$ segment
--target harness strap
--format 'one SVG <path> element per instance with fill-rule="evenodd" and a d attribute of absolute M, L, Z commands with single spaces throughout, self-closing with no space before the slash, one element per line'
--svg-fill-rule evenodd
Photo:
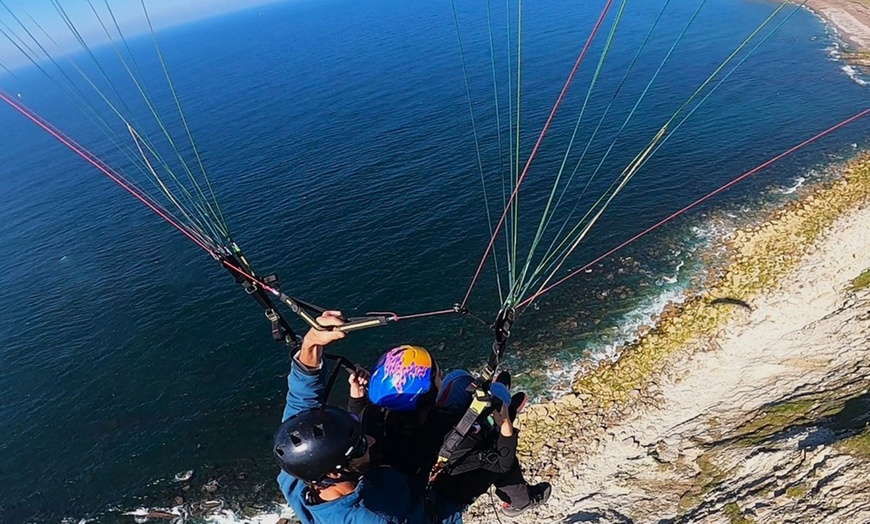
<path fill-rule="evenodd" d="M 493 409 L 491 396 L 483 387 L 476 383 L 472 383 L 472 402 L 458 423 L 446 435 L 437 460 L 430 475 L 430 484 L 444 471 L 451 471 L 455 465 L 474 450 L 471 449 L 459 454 L 460 447 L 480 419 L 489 416 Z"/>
<path fill-rule="evenodd" d="M 488 388 L 502 360 L 516 315 L 515 308 L 507 306 L 500 310 L 492 327 L 495 335 L 491 353 L 487 363 L 481 372 L 481 378 L 474 381 L 469 387 L 472 394 L 472 402 L 458 423 L 449 431 L 444 440 L 437 460 L 429 476 L 429 487 L 443 471 L 451 472 L 464 457 L 468 456 L 474 450 L 468 450 L 460 456 L 456 456 L 462 442 L 466 439 L 477 422 L 489 416 L 496 407 L 490 394 Z"/>
<path fill-rule="evenodd" d="M 511 334 L 511 329 L 516 317 L 516 311 L 511 307 L 504 307 L 498 312 L 495 322 L 492 327 L 495 337 L 487 364 L 483 369 L 481 373 L 483 379 L 487 382 L 491 381 L 503 358 L 505 350 L 507 346 L 507 342 Z"/>
<path fill-rule="evenodd" d="M 221 258 L 230 264 L 222 264 L 233 277 L 236 282 L 242 286 L 246 293 L 252 297 L 262 309 L 270 325 L 273 338 L 276 342 L 286 343 L 290 347 L 293 354 L 298 347 L 299 338 L 286 321 L 280 314 L 267 293 L 258 283 L 251 280 L 249 276 L 235 269 L 237 267 L 242 267 L 250 272 L 250 267 L 240 258 L 234 255 L 226 255 Z M 262 282 L 274 287 L 278 286 L 278 276 L 271 275 L 264 278 Z"/>

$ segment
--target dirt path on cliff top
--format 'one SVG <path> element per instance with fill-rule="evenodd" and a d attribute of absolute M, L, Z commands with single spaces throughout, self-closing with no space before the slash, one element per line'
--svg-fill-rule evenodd
<path fill-rule="evenodd" d="M 740 523 L 785 522 L 765 517 L 765 511 L 746 518 L 735 513 L 733 501 L 692 514 L 691 504 L 702 500 L 712 488 L 694 488 L 698 500 L 686 500 L 695 483 L 710 481 L 709 475 L 720 476 L 709 486 L 726 488 L 730 481 L 722 470 L 699 459 L 704 453 L 704 443 L 747 421 L 747 414 L 763 412 L 764 408 L 831 380 L 835 381 L 843 366 L 870 366 L 869 320 L 856 322 L 836 316 L 850 303 L 845 291 L 850 281 L 870 267 L 870 206 L 865 206 L 841 218 L 786 282 L 777 290 L 754 301 L 752 311 L 727 326 L 718 340 L 719 349 L 695 355 L 675 364 L 664 384 L 662 407 L 641 412 L 608 429 L 609 439 L 582 464 L 566 465 L 555 482 L 553 497 L 544 508 L 509 522 L 622 523 L 711 522 Z M 481 513 L 471 511 L 471 522 L 496 522 L 496 516 L 491 508 Z M 870 317 L 866 301 L 852 308 L 854 316 Z M 789 490 L 771 486 L 765 496 L 771 499 Z M 808 452 L 802 447 L 801 460 L 806 460 Z M 742 465 L 749 459 L 742 456 L 738 461 Z M 870 369 L 860 367 L 858 375 Z"/>

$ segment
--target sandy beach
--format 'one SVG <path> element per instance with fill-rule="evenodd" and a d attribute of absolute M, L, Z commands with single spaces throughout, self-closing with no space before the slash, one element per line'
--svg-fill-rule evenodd
<path fill-rule="evenodd" d="M 853 52 L 865 51 L 870 49 L 870 3 L 866 0 L 809 0 L 805 6 L 822 17 L 837 30 L 841 38 L 851 46 Z"/>

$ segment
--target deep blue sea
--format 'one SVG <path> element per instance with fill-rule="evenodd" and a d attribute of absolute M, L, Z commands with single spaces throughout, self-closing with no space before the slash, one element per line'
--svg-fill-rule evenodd
<path fill-rule="evenodd" d="M 447 308 L 462 300 L 490 236 L 463 72 L 465 66 L 492 215 L 503 210 L 499 181 L 509 146 L 509 110 L 516 107 L 516 29 L 516 2 L 491 3 L 494 38 L 490 41 L 485 2 L 457 2 L 461 56 L 450 2 L 312 0 L 279 3 L 160 31 L 156 35 L 227 224 L 257 270 L 280 275 L 286 292 L 350 315 L 375 310 L 405 314 Z M 228 509 L 265 512 L 278 498 L 269 444 L 282 410 L 288 361 L 285 349 L 273 343 L 260 310 L 211 258 L 73 153 L 5 105 L 0 108 L 0 256 L 4 269 L 0 314 L 0 522 L 133 522 L 127 511 L 215 499 Z M 563 269 L 577 268 L 664 217 L 791 146 L 870 105 L 859 75 L 831 57 L 837 42 L 813 14 L 800 10 L 751 54 L 632 179 L 595 225 Z M 557 393 L 581 362 L 611 354 L 669 300 L 679 300 L 718 259 L 717 244 L 732 228 L 799 193 L 800 185 L 828 177 L 826 167 L 867 146 L 870 121 L 859 121 L 787 159 L 606 260 L 522 311 L 507 362 L 522 384 L 544 398 Z M 660 1 L 629 2 L 588 100 L 571 158 L 572 167 L 601 121 L 563 210 L 601 193 L 686 99 L 779 4 L 764 1 L 709 0 L 688 29 L 582 198 L 578 194 L 698 3 L 671 2 L 623 83 L 623 77 L 662 7 Z M 520 151 L 525 160 L 605 1 L 524 1 Z M 69 78 L 44 61 L 50 80 L 32 64 L 0 77 L 0 86 L 121 171 L 131 165 L 66 94 L 75 83 L 116 127 L 118 121 L 64 58 L 58 58 Z M 355 333 L 336 350 L 368 366 L 387 348 L 407 342 L 430 347 L 445 367 L 479 366 L 486 358 L 491 336 L 487 327 L 469 317 L 443 316 Z M 565 152 L 618 8 L 614 3 L 541 147 L 520 197 L 521 240 L 528 242 Z M 68 55 L 88 76 L 111 79 L 116 94 L 149 135 L 160 135 L 112 47 L 94 48 L 102 73 L 85 53 Z M 185 137 L 149 34 L 129 40 L 131 51 L 173 135 Z M 468 302 L 473 313 L 489 322 L 500 305 L 491 262 Z M 176 473 L 194 470 L 189 482 L 173 482 Z M 212 493 L 201 490 L 212 479 L 219 487 Z M 789 6 L 764 32 L 784 19 Z"/>

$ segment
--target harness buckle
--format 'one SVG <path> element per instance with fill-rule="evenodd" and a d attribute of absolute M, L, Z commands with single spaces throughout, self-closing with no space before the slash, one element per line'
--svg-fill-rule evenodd
<path fill-rule="evenodd" d="M 286 331 L 282 326 L 280 320 L 280 316 L 276 310 L 271 308 L 264 309 L 264 314 L 268 321 L 270 322 L 273 339 L 277 342 L 287 342 Z"/>

